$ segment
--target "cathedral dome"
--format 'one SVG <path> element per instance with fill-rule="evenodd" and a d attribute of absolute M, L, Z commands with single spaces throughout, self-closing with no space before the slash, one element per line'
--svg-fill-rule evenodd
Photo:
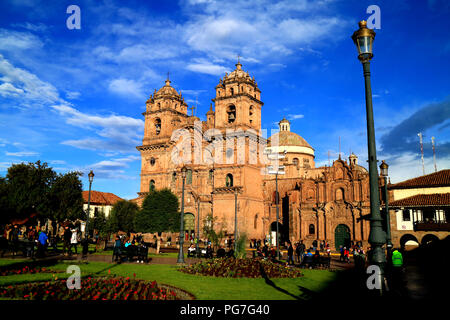
<path fill-rule="evenodd" d="M 178 93 L 175 88 L 173 88 L 170 84 L 171 82 L 168 78 L 165 82 L 165 86 L 164 86 L 157 91 L 154 96 L 156 98 L 164 96 L 175 96 L 179 97 L 182 95 Z"/>
<path fill-rule="evenodd" d="M 229 74 L 225 76 L 224 81 L 229 80 L 233 80 L 237 78 L 244 78 L 250 80 L 251 80 L 251 78 L 249 74 L 243 70 L 242 69 L 242 65 L 238 60 L 238 62 L 236 65 L 236 69 Z"/>
<path fill-rule="evenodd" d="M 299 135 L 293 132 L 287 131 L 281 131 L 271 136 L 268 140 L 268 144 L 270 147 L 272 141 L 276 142 L 278 138 L 278 144 L 280 147 L 285 146 L 296 146 L 305 147 L 309 148 L 313 150 L 313 149 L 305 139 Z"/>
<path fill-rule="evenodd" d="M 292 153 L 299 153 L 308 154 L 314 156 L 314 150 L 308 142 L 304 138 L 299 135 L 295 133 L 290 131 L 290 123 L 287 119 L 283 118 L 279 123 L 280 131 L 276 133 L 269 138 L 267 142 L 267 146 L 271 149 L 271 152 L 281 152 L 285 151 Z"/>

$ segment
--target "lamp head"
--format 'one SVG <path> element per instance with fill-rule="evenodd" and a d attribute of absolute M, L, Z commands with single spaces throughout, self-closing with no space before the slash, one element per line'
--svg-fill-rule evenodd
<path fill-rule="evenodd" d="M 181 169 L 182 178 L 185 178 L 186 176 L 187 169 L 186 166 L 183 166 Z"/>
<path fill-rule="evenodd" d="M 371 60 L 373 56 L 373 42 L 375 37 L 375 33 L 372 29 L 368 29 L 366 21 L 363 20 L 359 22 L 359 29 L 353 33 L 352 38 L 357 48 L 358 52 L 358 59 L 362 62 L 366 62 Z"/>
<path fill-rule="evenodd" d="M 94 176 L 94 174 L 92 170 L 91 170 L 88 175 L 89 181 L 91 183 L 92 183 Z"/>
<path fill-rule="evenodd" d="M 383 160 L 382 161 L 382 162 L 380 166 L 381 175 L 384 177 L 387 177 L 388 175 L 388 167 L 389 167 L 387 163 Z"/>

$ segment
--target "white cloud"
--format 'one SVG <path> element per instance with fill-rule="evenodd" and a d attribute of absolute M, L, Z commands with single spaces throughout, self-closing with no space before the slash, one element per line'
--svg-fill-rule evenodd
<path fill-rule="evenodd" d="M 69 91 L 67 92 L 66 93 L 66 98 L 71 100 L 76 99 L 78 99 L 80 97 L 81 93 L 77 91 Z"/>
<path fill-rule="evenodd" d="M 111 92 L 121 95 L 130 97 L 130 95 L 137 98 L 142 98 L 144 97 L 144 93 L 142 92 L 142 88 L 140 83 L 133 80 L 125 79 L 121 78 L 119 79 L 115 79 L 110 82 L 108 87 Z"/>
<path fill-rule="evenodd" d="M 35 24 L 28 22 L 24 23 L 22 23 L 12 24 L 13 27 L 17 27 L 26 29 L 32 31 L 37 32 L 41 32 L 46 31 L 49 27 L 48 25 L 41 23 Z"/>
<path fill-rule="evenodd" d="M 23 69 L 15 67 L 0 54 L 0 80 L 2 83 L 0 89 L 1 96 L 9 96 L 20 97 L 19 103 L 23 106 L 27 106 L 30 102 L 40 104 L 56 103 L 56 102 L 61 101 L 57 89 L 51 84 L 41 80 L 35 75 Z"/>
<path fill-rule="evenodd" d="M 102 116 L 85 114 L 72 107 L 65 105 L 55 105 L 51 107 L 65 118 L 67 123 L 76 126 L 88 129 L 95 131 L 97 135 L 103 138 L 93 137 L 67 140 L 61 144 L 68 145 L 82 149 L 127 152 L 138 144 L 142 138 L 144 123 L 141 119 L 135 119 L 130 117 L 113 115 Z"/>
<path fill-rule="evenodd" d="M 36 156 L 40 154 L 36 152 L 22 151 L 20 152 L 8 152 L 4 153 L 8 156 L 21 157 Z"/>
<path fill-rule="evenodd" d="M 295 120 L 304 118 L 304 115 L 302 114 L 289 114 L 288 117 L 289 120 Z"/>
<path fill-rule="evenodd" d="M 0 84 L 0 95 L 4 97 L 18 97 L 25 92 L 24 91 L 24 90 L 19 88 L 13 87 L 15 86 L 10 83 L 4 83 Z"/>
<path fill-rule="evenodd" d="M 188 70 L 196 72 L 203 73 L 211 75 L 222 75 L 226 72 L 229 72 L 229 69 L 225 67 L 219 65 L 215 65 L 210 63 L 196 63 L 188 64 L 186 67 Z"/>
<path fill-rule="evenodd" d="M 0 50 L 4 51 L 13 52 L 33 49 L 38 48 L 44 47 L 42 41 L 36 36 L 31 33 L 27 32 L 22 32 L 4 29 L 0 28 Z"/>

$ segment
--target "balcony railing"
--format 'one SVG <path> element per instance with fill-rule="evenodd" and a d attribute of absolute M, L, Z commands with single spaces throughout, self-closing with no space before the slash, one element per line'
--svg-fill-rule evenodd
<path fill-rule="evenodd" d="M 415 221 L 414 224 L 414 231 L 450 231 L 450 223 L 445 221 Z"/>

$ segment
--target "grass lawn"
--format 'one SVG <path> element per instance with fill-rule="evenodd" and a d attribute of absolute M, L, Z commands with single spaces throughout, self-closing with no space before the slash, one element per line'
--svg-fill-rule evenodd
<path fill-rule="evenodd" d="M 303 270 L 305 277 L 292 279 L 266 279 L 228 278 L 218 278 L 186 274 L 178 271 L 178 267 L 174 265 L 152 264 L 148 265 L 136 264 L 112 264 L 100 262 L 89 262 L 80 266 L 82 276 L 94 275 L 99 276 L 108 274 L 108 270 L 114 275 L 132 278 L 135 272 L 137 279 L 151 280 L 181 288 L 193 294 L 198 300 L 307 300 L 316 292 L 320 291 L 336 278 L 336 272 L 324 270 Z M 59 279 L 69 277 L 67 273 L 56 273 L 53 277 L 52 273 L 40 274 L 13 275 L 0 277 L 0 286 L 36 281 L 52 280 L 56 275 Z M 49 268 L 56 270 L 65 271 L 70 264 L 59 263 Z M 0 259 L 0 266 L 19 261 L 15 260 Z"/>

